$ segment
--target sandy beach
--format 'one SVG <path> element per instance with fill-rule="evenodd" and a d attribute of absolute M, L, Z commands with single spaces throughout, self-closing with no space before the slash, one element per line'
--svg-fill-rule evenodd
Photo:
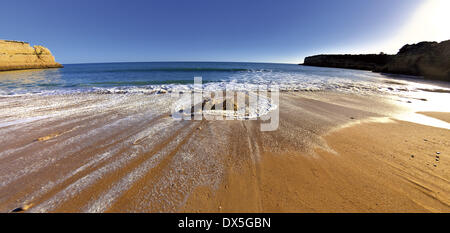
<path fill-rule="evenodd" d="M 61 224 L 69 228 L 120 224 L 174 232 L 283 231 L 304 230 L 309 226 L 349 227 L 366 220 L 369 228 L 391 226 L 416 227 L 417 223 L 438 223 L 434 213 L 450 214 L 450 6 L 450 0 L 408 0 L 324 1 L 298 0 L 272 1 L 209 0 L 169 1 L 80 0 L 63 2 L 54 0 L 37 1 L 21 0 L 2 3 L 0 45 L 0 214 L 11 218 L 21 217 L 14 229 Z M 74 213 L 57 220 L 51 220 L 59 213 Z M 34 216 L 38 216 L 37 225 L 30 222 Z M 340 222 L 331 225 L 327 217 Z M 407 220 L 398 219 L 408 213 Z"/>
<path fill-rule="evenodd" d="M 170 105 L 174 100 L 163 94 L 119 94 L 29 95 L 1 98 L 0 129 L 0 212 L 8 212 L 20 207 L 25 212 L 446 212 L 450 211 L 449 155 L 450 133 L 448 126 L 450 112 L 417 112 L 407 107 L 425 102 L 416 98 L 408 99 L 379 95 L 359 95 L 326 91 L 291 91 L 280 94 L 280 124 L 278 130 L 270 132 L 260 132 L 260 120 L 202 121 L 177 121 L 170 117 Z M 416 123 L 424 119 L 429 121 L 427 125 Z"/>
<path fill-rule="evenodd" d="M 266 152 L 255 170 L 249 160 L 245 169 L 230 168 L 230 175 L 216 193 L 208 188 L 198 188 L 195 195 L 189 199 L 184 211 L 191 212 L 198 210 L 209 212 L 239 212 L 243 211 L 260 212 L 305 212 L 309 213 L 324 212 L 449 212 L 449 201 L 448 164 L 443 156 L 437 161 L 436 148 L 443 154 L 448 154 L 449 131 L 404 122 L 386 123 L 368 123 L 344 129 L 325 137 L 328 144 L 334 151 L 317 150 L 317 156 L 312 157 L 299 153 L 293 152 L 282 154 Z M 423 133 L 402 137 L 418 131 Z M 245 180 L 241 177 L 252 177 Z"/>

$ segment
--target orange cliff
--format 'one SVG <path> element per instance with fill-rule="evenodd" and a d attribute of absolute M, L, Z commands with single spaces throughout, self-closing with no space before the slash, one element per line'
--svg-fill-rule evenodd
<path fill-rule="evenodd" d="M 61 68 L 64 67 L 55 61 L 55 59 L 51 53 L 50 50 L 42 46 L 37 46 L 31 47 L 29 43 L 25 42 L 4 40 L 0 40 L 0 71 L 31 69 Z"/>

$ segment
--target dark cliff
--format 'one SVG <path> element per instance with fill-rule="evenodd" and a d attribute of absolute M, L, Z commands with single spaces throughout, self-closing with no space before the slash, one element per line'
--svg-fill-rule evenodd
<path fill-rule="evenodd" d="M 305 58 L 304 65 L 317 66 L 323 67 L 346 68 L 353 69 L 370 70 L 374 70 L 376 67 L 383 66 L 388 63 L 389 60 L 392 55 L 388 55 L 380 54 L 381 55 L 373 54 L 368 54 L 366 55 L 318 55 Z"/>
<path fill-rule="evenodd" d="M 428 79 L 437 79 L 450 81 L 450 40 L 439 43 L 435 42 L 421 42 L 417 44 L 403 46 L 396 55 L 375 54 L 361 55 L 318 55 L 305 58 L 304 65 L 325 67 L 344 68 L 367 70 L 378 72 L 411 75 L 422 76 Z"/>

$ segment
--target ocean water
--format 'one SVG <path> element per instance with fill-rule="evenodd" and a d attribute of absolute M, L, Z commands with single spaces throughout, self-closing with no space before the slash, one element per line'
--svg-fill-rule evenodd
<path fill-rule="evenodd" d="M 394 93 L 422 91 L 435 91 L 446 92 L 450 90 L 445 84 L 439 85 L 435 83 L 411 77 L 386 75 L 365 71 L 301 66 L 293 64 L 247 63 L 215 62 L 149 62 L 147 63 L 108 63 L 86 64 L 68 64 L 62 69 L 35 70 L 0 72 L 0 96 L 8 96 L 38 94 L 42 95 L 57 94 L 65 94 L 85 92 L 132 93 L 156 93 L 161 90 L 187 90 L 193 87 L 194 77 L 202 77 L 205 90 L 214 90 L 226 88 L 232 88 L 248 90 L 262 85 L 266 85 L 289 91 L 306 91 L 329 90 L 363 93 Z"/>

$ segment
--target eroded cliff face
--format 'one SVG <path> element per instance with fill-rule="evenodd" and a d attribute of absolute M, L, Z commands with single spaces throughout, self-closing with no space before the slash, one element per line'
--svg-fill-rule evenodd
<path fill-rule="evenodd" d="M 378 72 L 402 74 L 423 76 L 430 79 L 437 79 L 450 81 L 450 40 L 439 43 L 435 42 L 423 42 L 416 44 L 403 46 L 400 50 L 397 55 L 393 56 L 388 63 L 383 66 L 376 67 L 374 71 Z"/>
<path fill-rule="evenodd" d="M 390 73 L 410 75 L 422 76 L 428 79 L 437 79 L 450 81 L 450 40 L 439 43 L 435 42 L 422 42 L 415 44 L 403 46 L 396 55 L 375 54 L 361 55 L 318 55 L 305 58 L 304 65 L 341 68 L 346 68 L 368 70 L 376 72 Z"/>
<path fill-rule="evenodd" d="M 37 46 L 31 47 L 29 43 L 16 41 L 0 40 L 0 71 L 16 70 L 27 69 L 34 69 L 57 68 L 62 68 L 63 66 L 55 61 L 55 59 L 51 53 L 48 49 L 42 46 Z"/>

